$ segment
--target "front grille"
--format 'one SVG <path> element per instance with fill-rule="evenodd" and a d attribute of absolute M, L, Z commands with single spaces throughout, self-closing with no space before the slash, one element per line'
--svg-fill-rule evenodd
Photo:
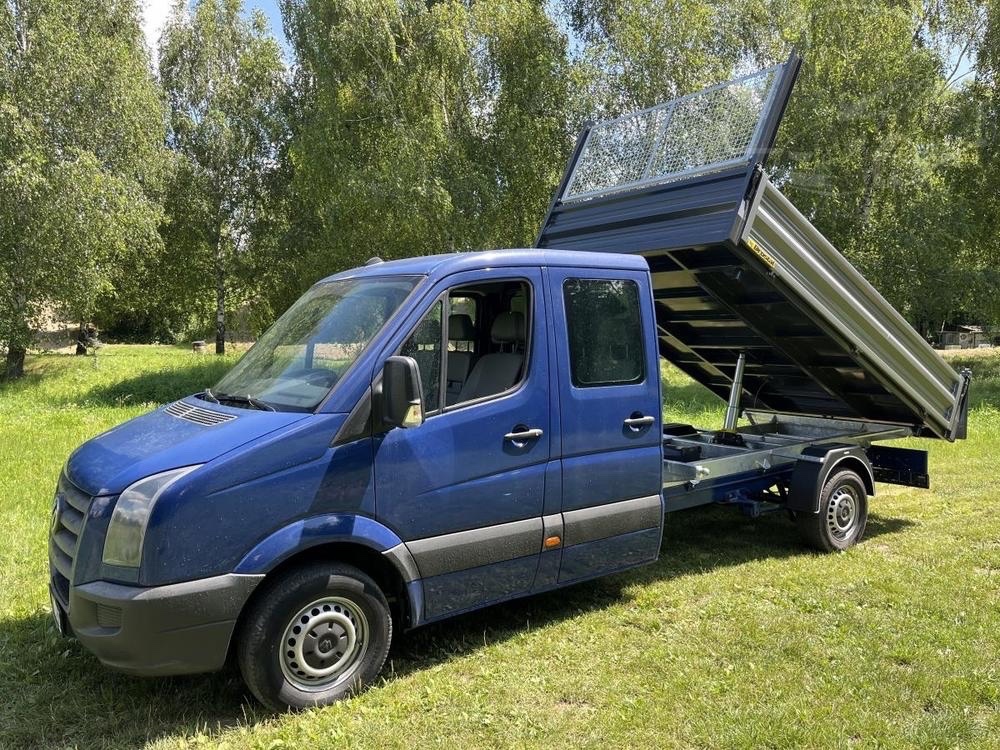
<path fill-rule="evenodd" d="M 49 552 L 52 581 L 56 595 L 65 609 L 69 610 L 69 591 L 80 535 L 92 498 L 74 485 L 62 474 L 56 492 L 56 505 L 50 533 Z"/>
<path fill-rule="evenodd" d="M 177 401 L 167 406 L 164 411 L 171 415 L 204 426 L 212 426 L 230 421 L 237 417 L 234 415 L 217 412 L 189 404 L 182 401 Z"/>

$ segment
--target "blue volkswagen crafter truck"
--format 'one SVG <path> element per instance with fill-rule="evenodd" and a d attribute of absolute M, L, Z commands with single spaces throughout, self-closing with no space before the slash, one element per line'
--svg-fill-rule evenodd
<path fill-rule="evenodd" d="M 373 682 L 384 664 L 393 634 L 463 612 L 653 562 L 659 554 L 665 513 L 708 503 L 734 503 L 753 513 L 779 508 L 791 514 L 807 542 L 820 550 L 843 550 L 861 540 L 876 481 L 928 487 L 926 452 L 874 444 L 907 435 L 953 440 L 964 436 L 968 376 L 949 367 L 775 188 L 761 170 L 801 61 L 794 55 L 782 65 L 613 121 L 591 125 L 582 133 L 534 249 L 463 253 L 368 264 L 321 280 L 291 307 L 219 383 L 95 437 L 72 453 L 59 480 L 51 524 L 51 598 L 55 621 L 108 666 L 143 676 L 217 671 L 232 654 L 254 696 L 273 709 L 326 704 Z M 661 357 L 728 401 L 725 421 L 714 428 L 662 422 Z"/>

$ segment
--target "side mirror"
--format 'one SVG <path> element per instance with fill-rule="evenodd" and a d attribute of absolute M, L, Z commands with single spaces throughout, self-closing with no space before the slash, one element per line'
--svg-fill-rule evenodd
<path fill-rule="evenodd" d="M 386 360 L 383 367 L 382 386 L 382 407 L 383 421 L 387 426 L 407 428 L 420 426 L 424 419 L 422 399 L 422 387 L 418 365 L 412 357 L 392 356 Z"/>

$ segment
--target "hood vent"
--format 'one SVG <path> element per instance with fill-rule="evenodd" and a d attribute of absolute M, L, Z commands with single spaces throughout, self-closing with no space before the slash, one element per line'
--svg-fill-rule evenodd
<path fill-rule="evenodd" d="M 165 408 L 166 413 L 178 418 L 204 426 L 213 426 L 233 420 L 237 416 L 218 412 L 192 405 L 178 400 Z"/>

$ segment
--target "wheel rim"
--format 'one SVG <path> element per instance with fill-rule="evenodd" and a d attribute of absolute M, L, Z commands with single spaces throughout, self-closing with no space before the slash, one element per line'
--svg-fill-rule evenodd
<path fill-rule="evenodd" d="M 847 485 L 841 485 L 832 492 L 827 507 L 827 525 L 831 536 L 839 540 L 848 539 L 856 531 L 861 515 L 861 501 L 855 489 Z"/>
<path fill-rule="evenodd" d="M 356 603 L 343 597 L 326 597 L 315 601 L 304 607 L 290 620 L 284 632 L 279 661 L 284 676 L 298 688 L 309 691 L 323 690 L 350 678 L 359 666 L 368 649 L 368 624 L 364 613 Z"/>

